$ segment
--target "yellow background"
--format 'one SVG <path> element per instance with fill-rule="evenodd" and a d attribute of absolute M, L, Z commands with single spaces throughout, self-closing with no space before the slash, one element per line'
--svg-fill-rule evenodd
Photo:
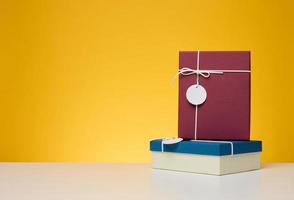
<path fill-rule="evenodd" d="M 293 110 L 294 96 L 293 90 L 294 70 L 293 40 L 294 30 L 294 1 L 220 0 L 139 1 L 135 0 L 114 1 L 110 0 L 48 0 L 6 1 L 2 0 L 0 7 L 1 32 L 0 73 L 0 161 L 49 161 L 150 162 L 148 141 L 152 138 L 177 136 L 177 83 L 171 81 L 178 68 L 178 50 L 251 50 L 252 62 L 252 139 L 260 139 L 264 141 L 263 162 L 294 161 L 294 131 Z"/>

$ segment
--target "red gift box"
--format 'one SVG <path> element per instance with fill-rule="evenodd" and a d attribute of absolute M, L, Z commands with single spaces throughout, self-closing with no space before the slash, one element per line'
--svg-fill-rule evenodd
<path fill-rule="evenodd" d="M 225 140 L 250 140 L 250 51 L 184 51 L 179 53 L 179 105 L 178 134 L 180 138 L 190 139 Z M 204 103 L 195 106 L 190 103 L 186 97 L 188 88 L 194 85 L 200 85 L 204 87 L 207 95 Z"/>

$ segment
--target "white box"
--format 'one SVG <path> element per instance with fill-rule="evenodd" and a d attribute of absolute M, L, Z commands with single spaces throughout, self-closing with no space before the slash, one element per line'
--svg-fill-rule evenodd
<path fill-rule="evenodd" d="M 192 154 L 179 153 L 163 152 L 151 151 L 152 157 L 152 168 L 157 169 L 180 171 L 198 173 L 205 174 L 218 175 L 222 175 L 235 173 L 253 170 L 260 169 L 260 153 L 262 152 L 247 153 L 231 155 L 219 156 Z"/>

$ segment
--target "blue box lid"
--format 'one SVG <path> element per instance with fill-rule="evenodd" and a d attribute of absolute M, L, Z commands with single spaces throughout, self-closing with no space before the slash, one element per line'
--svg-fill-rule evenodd
<path fill-rule="evenodd" d="M 221 156 L 226 155 L 247 153 L 256 152 L 262 152 L 262 141 L 205 141 L 199 140 L 195 141 L 185 140 L 175 144 L 163 144 L 163 151 L 166 152 L 184 153 L 195 154 L 206 155 Z M 162 139 L 158 139 L 150 141 L 150 151 L 162 151 Z"/>

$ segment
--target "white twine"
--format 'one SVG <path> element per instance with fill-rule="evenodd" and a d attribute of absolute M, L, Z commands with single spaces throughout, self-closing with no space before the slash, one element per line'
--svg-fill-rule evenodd
<path fill-rule="evenodd" d="M 198 49 L 197 53 L 196 70 L 188 67 L 184 67 L 180 69 L 179 70 L 176 76 L 181 75 L 187 76 L 195 74 L 196 76 L 196 85 L 199 85 L 199 76 L 201 76 L 205 78 L 209 78 L 211 74 L 215 74 L 222 75 L 225 73 L 249 73 L 252 71 L 248 70 L 200 70 L 200 52 Z M 198 107 L 196 104 L 195 109 L 195 119 L 194 136 L 195 141 L 197 138 L 198 112 Z"/>
<path fill-rule="evenodd" d="M 240 73 L 244 72 L 246 73 L 250 73 L 250 70 L 205 70 L 193 69 L 186 67 L 180 68 L 177 75 L 194 75 L 192 74 L 200 75 L 205 78 L 209 78 L 211 74 L 221 74 L 221 75 L 225 73 Z"/>

